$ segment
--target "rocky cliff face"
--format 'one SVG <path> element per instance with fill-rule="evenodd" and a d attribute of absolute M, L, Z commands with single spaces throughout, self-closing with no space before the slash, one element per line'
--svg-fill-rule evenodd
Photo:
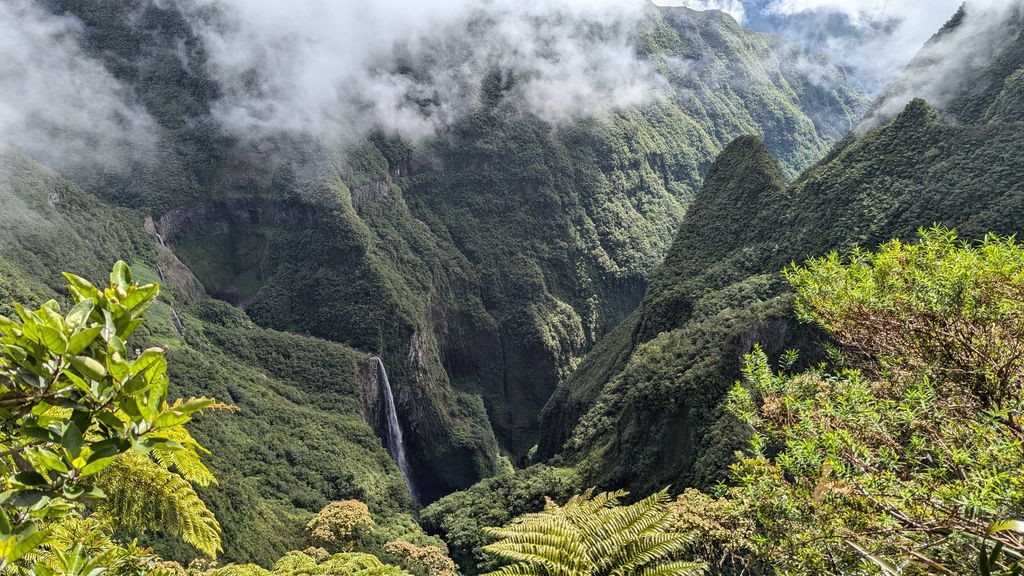
<path fill-rule="evenodd" d="M 973 60 L 968 71 L 948 70 L 944 61 L 927 70 L 911 68 L 913 73 L 950 74 L 931 79 L 949 86 L 940 109 L 918 99 L 905 104 L 896 116 L 876 130 L 844 140 L 823 161 L 787 186 L 773 154 L 755 137 L 738 138 L 716 159 L 663 264 L 653 275 L 641 309 L 591 354 L 575 374 L 561 385 L 545 408 L 541 457 L 559 455 L 585 473 L 584 484 L 627 486 L 643 493 L 666 486 L 710 486 L 721 480 L 734 451 L 743 446 L 746 432 L 725 411 L 721 401 L 738 376 L 740 357 L 758 343 L 774 358 L 789 348 L 800 350 L 806 362 L 821 357 L 816 335 L 794 322 L 791 301 L 780 271 L 791 262 L 859 246 L 871 248 L 892 237 L 912 238 L 918 228 L 940 223 L 957 229 L 963 238 L 977 238 L 989 232 L 1016 234 L 1024 227 L 1024 170 L 1018 160 L 1024 152 L 1019 122 L 996 115 L 1000 102 L 1012 97 L 1016 75 L 1024 63 L 1019 29 L 983 67 Z M 961 12 L 943 34 L 952 34 L 965 17 Z M 1012 10 L 1009 22 L 994 24 L 1020 26 L 1019 13 Z M 890 90 L 874 110 L 883 110 L 896 92 Z"/>
<path fill-rule="evenodd" d="M 82 20 L 87 47 L 133 90 L 157 122 L 162 159 L 158 166 L 89 180 L 90 189 L 116 203 L 149 212 L 173 253 L 195 273 L 209 294 L 240 307 L 260 326 L 319 337 L 382 356 L 387 364 L 417 481 L 427 501 L 496 472 L 502 452 L 520 464 L 539 439 L 539 413 L 557 386 L 601 338 L 639 306 L 650 275 L 664 255 L 714 156 L 736 135 L 756 133 L 780 159 L 780 177 L 789 178 L 820 157 L 851 125 L 865 102 L 830 63 L 803 58 L 789 46 L 743 29 L 722 13 L 651 7 L 635 34 L 639 55 L 659 73 L 665 89 L 645 105 L 550 125 L 499 96 L 516 81 L 495 69 L 504 82 L 479 88 L 489 96 L 437 134 L 415 145 L 382 136 L 353 136 L 337 146 L 287 134 L 244 142 L 221 131 L 210 111 L 222 92 L 208 71 L 202 39 L 174 5 L 133 0 L 124 12 L 87 0 L 61 0 L 53 8 Z"/>

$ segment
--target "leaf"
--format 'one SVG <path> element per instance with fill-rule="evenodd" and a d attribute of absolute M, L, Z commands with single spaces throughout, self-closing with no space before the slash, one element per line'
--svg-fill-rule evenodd
<path fill-rule="evenodd" d="M 63 354 L 67 352 L 68 346 L 68 341 L 65 335 L 58 330 L 49 326 L 42 326 L 40 333 L 42 342 L 48 349 L 57 354 Z"/>
<path fill-rule="evenodd" d="M 89 318 L 95 306 L 95 301 L 89 297 L 78 302 L 69 312 L 65 318 L 65 322 L 69 329 L 76 330 L 85 325 Z"/>
<path fill-rule="evenodd" d="M 131 283 L 131 272 L 129 266 L 123 261 L 120 260 L 114 264 L 110 277 L 110 282 L 111 286 L 119 286 L 126 289 Z"/>
<path fill-rule="evenodd" d="M 129 292 L 127 296 L 121 300 L 121 304 L 127 308 L 130 316 L 134 318 L 143 312 L 159 294 L 160 288 L 159 284 L 147 284 Z"/>
<path fill-rule="evenodd" d="M 14 536 L 16 537 L 16 542 L 12 548 L 5 553 L 5 559 L 9 562 L 15 562 L 47 541 L 51 533 L 51 530 L 40 530 Z"/>
<path fill-rule="evenodd" d="M 28 487 L 37 486 L 47 486 L 48 484 L 47 480 L 40 474 L 34 471 L 26 471 L 14 475 L 11 479 L 14 484 Z"/>
<path fill-rule="evenodd" d="M 77 332 L 70 338 L 67 349 L 67 354 L 77 355 L 95 341 L 103 330 L 103 326 L 95 326 L 84 329 Z"/>
<path fill-rule="evenodd" d="M 989 527 L 987 533 L 990 536 L 1001 532 L 1010 531 L 1021 533 L 1024 533 L 1024 521 L 1018 520 L 1000 520 L 992 523 Z"/>
<path fill-rule="evenodd" d="M 98 473 L 116 461 L 119 456 L 112 456 L 108 457 L 100 458 L 86 464 L 80 471 L 80 476 L 85 477 L 93 475 Z"/>
<path fill-rule="evenodd" d="M 83 432 L 79 428 L 74 422 L 69 422 L 62 437 L 61 443 L 67 451 L 71 454 L 73 458 L 77 458 L 81 452 L 84 442 Z"/>
<path fill-rule="evenodd" d="M 30 458 L 37 461 L 44 467 L 62 474 L 67 473 L 69 470 L 62 458 L 52 451 L 46 448 L 40 447 L 26 450 Z"/>
<path fill-rule="evenodd" d="M 76 356 L 71 359 L 71 366 L 87 377 L 93 380 L 100 380 L 107 376 L 107 369 L 98 361 L 92 357 L 84 356 Z"/>

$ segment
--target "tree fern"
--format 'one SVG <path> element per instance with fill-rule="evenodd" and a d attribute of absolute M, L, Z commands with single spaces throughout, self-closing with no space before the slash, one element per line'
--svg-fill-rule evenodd
<path fill-rule="evenodd" d="M 201 462 L 200 455 L 211 453 L 203 447 L 193 438 L 183 424 L 170 427 L 162 428 L 159 432 L 159 436 L 182 446 L 186 449 L 168 449 L 162 446 L 157 446 L 153 451 L 153 456 L 160 465 L 167 469 L 173 469 L 190 483 L 204 487 L 217 483 L 213 473 Z"/>
<path fill-rule="evenodd" d="M 108 497 L 99 502 L 99 511 L 116 522 L 116 528 L 162 531 L 177 535 L 201 552 L 213 558 L 221 548 L 220 527 L 212 512 L 205 505 L 185 478 L 163 467 L 148 457 L 134 453 L 125 453 L 101 473 L 96 484 Z"/>
<path fill-rule="evenodd" d="M 488 576 L 631 576 L 638 575 L 661 576 L 689 576 L 703 573 L 703 564 L 675 560 L 692 544 L 688 535 L 670 532 L 671 514 L 667 506 L 668 496 L 665 490 L 629 506 L 621 506 L 619 500 L 626 492 L 607 492 L 594 495 L 592 490 L 574 497 L 561 507 L 549 501 L 545 510 L 539 513 L 526 515 L 506 527 L 484 529 L 489 534 L 500 540 L 482 549 L 510 563 Z"/>
<path fill-rule="evenodd" d="M 341 553 L 333 556 L 320 566 L 324 573 L 335 576 L 410 576 L 407 572 L 395 566 L 383 563 L 374 555 L 363 553 Z"/>

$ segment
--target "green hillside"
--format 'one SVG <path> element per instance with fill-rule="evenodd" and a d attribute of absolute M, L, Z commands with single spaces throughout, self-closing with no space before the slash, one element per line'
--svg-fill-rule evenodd
<path fill-rule="evenodd" d="M 820 163 L 787 187 L 778 162 L 757 137 L 735 139 L 715 162 L 664 263 L 653 275 L 640 312 L 623 323 L 561 386 L 543 412 L 540 457 L 560 455 L 563 463 L 577 466 L 587 483 L 652 491 L 671 483 L 676 487 L 714 485 L 745 440 L 744 428 L 723 411 L 722 398 L 740 375 L 737 359 L 759 342 L 771 359 L 791 348 L 802 349 L 804 362 L 821 358 L 820 337 L 793 319 L 791 298 L 778 271 L 791 262 L 857 246 L 872 248 L 891 237 L 914 238 L 917 229 L 939 223 L 957 229 L 963 238 L 978 238 L 989 232 L 1012 235 L 1023 229 L 1020 216 L 1024 211 L 1024 169 L 1019 160 L 1024 152 L 1019 117 L 997 113 L 1012 94 L 1024 62 L 1019 39 L 979 75 L 991 81 L 965 86 L 949 100 L 955 108 L 940 110 L 919 99 L 911 102 L 896 118 L 865 136 L 845 139 Z"/>
<path fill-rule="evenodd" d="M 302 527 L 311 513 L 333 499 L 357 498 L 368 503 L 373 512 L 398 519 L 412 505 L 403 479 L 371 428 L 362 419 L 363 392 L 359 372 L 370 364 L 366 355 L 335 343 L 258 328 L 238 309 L 209 298 L 174 255 L 145 232 L 142 213 L 112 206 L 17 152 L 0 153 L 0 200 L 7 211 L 0 221 L 0 301 L 34 304 L 53 298 L 66 302 L 69 295 L 60 286 L 61 271 L 72 270 L 93 279 L 103 278 L 104 262 L 120 258 L 128 261 L 140 282 L 162 281 L 165 289 L 150 313 L 139 343 L 169 348 L 172 395 L 210 395 L 239 407 L 239 411 L 198 418 L 192 431 L 213 453 L 209 461 L 220 484 L 203 493 L 224 527 L 225 556 L 268 563 L 302 543 Z M 195 553 L 167 541 L 167 552 L 187 560 Z"/>
<path fill-rule="evenodd" d="M 504 469 L 500 455 L 520 465 L 539 438 L 538 414 L 557 384 L 599 340 L 640 304 L 649 275 L 662 259 L 713 158 L 733 137 L 750 132 L 763 136 L 789 179 L 821 157 L 854 123 L 866 103 L 838 67 L 803 55 L 770 37 L 746 31 L 723 13 L 652 7 L 636 33 L 640 55 L 660 71 L 667 84 L 646 106 L 555 127 L 523 113 L 504 94 L 515 87 L 500 69 L 483 81 L 484 102 L 428 141 L 412 145 L 382 136 L 347 135 L 344 148 L 330 149 L 291 135 L 248 144 L 220 131 L 208 112 L 220 93 L 205 69 L 205 48 L 176 5 L 134 1 L 129 11 L 86 0 L 61 0 L 55 9 L 81 19 L 87 44 L 115 75 L 130 85 L 160 126 L 162 161 L 133 170 L 130 178 L 94 173 L 81 182 L 95 194 L 149 214 L 170 247 L 213 296 L 241 307 L 260 326 L 323 338 L 380 355 L 391 375 L 416 483 L 428 501 Z"/>

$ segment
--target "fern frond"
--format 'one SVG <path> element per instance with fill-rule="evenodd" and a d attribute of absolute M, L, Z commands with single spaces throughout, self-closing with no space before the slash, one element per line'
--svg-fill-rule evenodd
<path fill-rule="evenodd" d="M 153 451 L 153 456 L 160 465 L 167 469 L 172 469 L 188 481 L 193 484 L 205 487 L 217 483 L 214 476 L 201 460 L 200 454 L 209 454 L 209 451 L 202 446 L 191 435 L 184 425 L 177 425 L 161 428 L 158 433 L 160 437 L 175 442 L 180 445 L 182 449 L 173 449 L 157 446 Z"/>
<path fill-rule="evenodd" d="M 207 556 L 214 557 L 221 548 L 220 527 L 215 517 L 188 482 L 181 476 L 159 465 L 151 459 L 136 453 L 129 452 L 117 458 L 115 462 L 103 470 L 97 477 L 97 485 L 107 495 L 106 499 L 99 501 L 98 510 L 116 522 L 115 528 L 160 531 L 174 534 Z"/>
<path fill-rule="evenodd" d="M 341 553 L 333 556 L 318 567 L 325 573 L 334 576 L 411 576 L 409 573 L 395 566 L 383 563 L 374 555 L 363 553 Z"/>
<path fill-rule="evenodd" d="M 674 561 L 693 543 L 690 535 L 669 532 L 670 516 L 667 491 L 662 491 L 629 506 L 619 505 L 624 492 L 611 492 L 594 495 L 591 490 L 570 499 L 563 507 L 550 503 L 543 512 L 525 515 L 505 527 L 485 529 L 486 533 L 498 537 L 498 541 L 481 549 L 511 563 L 485 576 L 634 576 L 640 574 L 655 576 L 690 576 L 702 573 L 704 564 Z"/>

